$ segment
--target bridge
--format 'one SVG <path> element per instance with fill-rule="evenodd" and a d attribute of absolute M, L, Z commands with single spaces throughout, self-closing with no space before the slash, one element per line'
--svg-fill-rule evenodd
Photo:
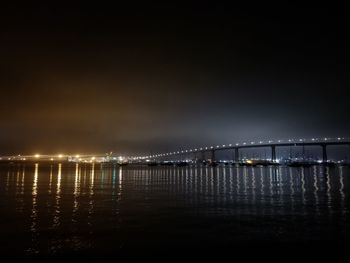
<path fill-rule="evenodd" d="M 350 146 L 350 138 L 343 137 L 331 138 L 326 138 L 296 139 L 285 139 L 261 141 L 253 141 L 219 145 L 193 148 L 164 153 L 159 153 L 151 155 L 131 156 L 116 156 L 111 153 L 102 154 L 74 155 L 66 155 L 62 154 L 50 155 L 42 155 L 38 154 L 30 155 L 18 155 L 0 156 L 0 162 L 22 162 L 26 161 L 45 162 L 83 162 L 87 163 L 100 162 L 112 162 L 121 164 L 129 162 L 132 163 L 152 161 L 162 161 L 175 158 L 180 161 L 183 161 L 185 156 L 191 156 L 196 158 L 197 155 L 204 156 L 209 153 L 211 162 L 216 162 L 216 154 L 218 151 L 231 150 L 234 157 L 233 160 L 236 164 L 240 162 L 240 150 L 252 148 L 269 148 L 271 152 L 271 162 L 277 162 L 276 150 L 278 147 L 299 146 L 319 146 L 322 151 L 322 162 L 327 163 L 328 161 L 327 146 L 346 145 Z"/>
<path fill-rule="evenodd" d="M 158 153 L 153 155 L 143 156 L 130 157 L 131 160 L 165 160 L 168 158 L 178 157 L 178 159 L 182 160 L 183 156 L 200 154 L 203 156 L 209 152 L 211 161 L 216 161 L 215 155 L 217 151 L 228 150 L 233 150 L 234 162 L 237 163 L 240 161 L 240 150 L 250 148 L 269 148 L 271 151 L 271 161 L 276 163 L 276 148 L 280 147 L 301 146 L 303 147 L 308 146 L 319 146 L 322 150 L 322 162 L 327 164 L 328 160 L 327 147 L 335 145 L 346 145 L 350 146 L 350 138 L 343 137 L 331 138 L 325 137 L 327 138 L 295 139 L 283 139 L 277 140 L 257 141 L 253 141 L 245 142 L 219 145 L 213 146 L 208 146 L 184 150 L 180 150 L 172 152 L 162 153 Z"/>

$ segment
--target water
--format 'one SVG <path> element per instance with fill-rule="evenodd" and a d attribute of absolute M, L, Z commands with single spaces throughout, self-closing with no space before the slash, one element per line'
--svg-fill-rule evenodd
<path fill-rule="evenodd" d="M 131 249 L 207 248 L 245 246 L 257 246 L 269 244 L 304 245 L 312 244 L 341 245 L 350 240 L 350 217 L 349 213 L 350 175 L 348 167 L 327 168 L 320 166 L 308 168 L 273 167 L 164 167 L 114 166 L 62 164 L 48 165 L 36 164 L 28 165 L 0 165 L 0 251 L 3 257 L 8 256 L 30 257 L 37 255 L 69 255 L 73 254 L 98 255 L 112 254 Z"/>

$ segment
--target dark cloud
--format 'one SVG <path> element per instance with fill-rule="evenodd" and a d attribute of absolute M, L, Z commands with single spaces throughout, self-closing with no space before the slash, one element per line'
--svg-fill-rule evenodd
<path fill-rule="evenodd" d="M 0 148 L 2 153 L 43 151 L 48 152 L 66 151 L 70 152 L 83 151 L 98 152 L 113 151 L 126 153 L 147 152 L 197 145 L 231 142 L 237 140 L 297 136 L 348 136 L 350 126 L 347 120 L 349 109 L 348 51 L 349 41 L 346 32 L 346 18 L 340 7 L 297 7 L 292 4 L 277 7 L 277 12 L 267 6 L 254 9 L 215 3 L 161 5 L 149 3 L 148 4 L 129 6 L 103 6 L 84 4 L 77 5 L 3 6 L 1 20 L 1 58 Z"/>

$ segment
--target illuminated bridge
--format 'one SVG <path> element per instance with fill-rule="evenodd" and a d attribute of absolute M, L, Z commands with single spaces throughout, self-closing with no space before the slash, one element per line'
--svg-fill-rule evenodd
<path fill-rule="evenodd" d="M 152 161 L 155 162 L 159 162 L 171 160 L 183 161 L 187 159 L 197 159 L 198 155 L 201 159 L 205 159 L 203 157 L 209 154 L 209 158 L 212 162 L 216 162 L 216 153 L 219 151 L 232 151 L 233 156 L 232 160 L 236 163 L 241 162 L 240 150 L 256 148 L 268 148 L 271 152 L 271 156 L 270 160 L 273 162 L 277 162 L 276 148 L 280 147 L 303 146 L 319 146 L 322 151 L 322 157 L 321 162 L 326 163 L 329 161 L 327 153 L 327 147 L 330 146 L 341 145 L 350 146 L 350 138 L 343 137 L 331 138 L 326 138 L 296 139 L 288 139 L 260 141 L 238 142 L 229 144 L 201 147 L 175 151 L 174 152 L 160 153 L 143 156 L 116 156 L 111 153 L 101 154 L 77 155 L 67 155 L 63 154 L 49 155 L 42 155 L 38 154 L 30 155 L 22 155 L 0 156 L 0 162 L 22 162 L 26 161 L 45 162 L 76 162 L 95 163 L 93 162 L 106 163 L 111 162 L 120 164 L 127 163 L 143 163 Z"/>
<path fill-rule="evenodd" d="M 202 147 L 176 151 L 172 152 L 162 153 L 152 154 L 154 155 L 143 156 L 129 157 L 130 160 L 152 160 L 156 161 L 160 160 L 166 160 L 172 158 L 176 158 L 180 160 L 184 160 L 184 156 L 193 155 L 199 155 L 203 156 L 209 153 L 212 161 L 216 161 L 215 154 L 219 151 L 228 150 L 232 150 L 234 158 L 233 159 L 236 164 L 240 161 L 240 150 L 250 148 L 269 148 L 271 152 L 271 161 L 276 163 L 276 148 L 280 147 L 297 146 L 319 146 L 322 151 L 322 162 L 325 163 L 328 161 L 327 152 L 327 146 L 338 145 L 346 145 L 350 146 L 350 138 L 340 137 L 335 138 L 329 138 L 293 139 L 258 141 L 253 141 L 220 145 Z"/>

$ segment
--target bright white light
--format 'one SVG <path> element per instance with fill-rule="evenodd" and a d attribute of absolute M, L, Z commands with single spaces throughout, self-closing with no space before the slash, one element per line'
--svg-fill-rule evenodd
<path fill-rule="evenodd" d="M 40 155 L 39 154 L 35 154 L 35 158 L 40 158 Z"/>
<path fill-rule="evenodd" d="M 64 155 L 60 154 L 59 153 L 58 158 L 62 158 L 63 156 Z"/>

